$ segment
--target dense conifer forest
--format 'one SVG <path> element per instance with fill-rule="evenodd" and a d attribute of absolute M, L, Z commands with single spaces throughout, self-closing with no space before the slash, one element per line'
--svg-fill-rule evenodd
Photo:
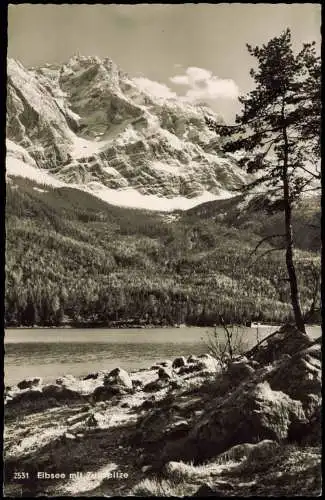
<path fill-rule="evenodd" d="M 282 216 L 268 211 L 267 206 L 254 207 L 255 201 L 242 209 L 235 199 L 206 203 L 189 211 L 170 214 L 129 209 L 109 205 L 87 193 L 71 188 L 55 188 L 37 185 L 32 180 L 13 178 L 7 182 L 6 205 L 6 275 L 5 326 L 98 326 L 167 325 L 182 324 L 207 326 L 217 324 L 220 313 L 226 322 L 242 324 L 249 320 L 267 322 L 281 322 L 292 317 L 283 251 L 267 251 L 275 248 L 266 243 L 261 250 L 253 252 L 260 240 L 272 231 L 278 230 Z M 317 279 L 320 268 L 320 206 L 316 199 L 305 200 L 303 209 L 296 208 L 294 218 L 297 268 L 303 309 L 308 310 L 318 290 Z"/>

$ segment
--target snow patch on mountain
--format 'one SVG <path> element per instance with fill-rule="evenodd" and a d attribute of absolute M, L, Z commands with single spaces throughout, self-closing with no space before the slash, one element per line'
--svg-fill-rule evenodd
<path fill-rule="evenodd" d="M 58 187 L 68 186 L 54 177 L 44 170 L 28 164 L 19 159 L 8 156 L 6 160 L 6 175 L 28 178 L 35 181 L 39 184 L 44 184 L 49 186 Z"/>
<path fill-rule="evenodd" d="M 143 195 L 133 188 L 129 188 L 124 190 L 115 190 L 104 187 L 100 184 L 98 185 L 88 186 L 88 189 L 83 189 L 104 201 L 108 202 L 109 204 L 127 207 L 165 212 L 170 212 L 176 210 L 186 210 L 204 202 L 215 200 L 221 198 L 229 197 L 229 193 L 223 192 L 219 197 L 206 191 L 201 195 L 191 199 L 180 196 L 173 197 L 168 199 L 154 195 Z"/>
<path fill-rule="evenodd" d="M 108 188 L 99 183 L 93 182 L 86 185 L 75 184 L 62 182 L 49 173 L 44 170 L 28 164 L 23 161 L 11 156 L 7 156 L 6 165 L 6 171 L 7 175 L 28 178 L 41 185 L 45 185 L 58 188 L 67 187 L 78 189 L 87 192 L 108 203 L 114 205 L 132 208 L 143 209 L 166 212 L 177 210 L 186 210 L 198 204 L 217 199 L 219 197 L 207 192 L 193 199 L 189 199 L 179 196 L 167 199 L 153 195 L 143 195 L 133 188 L 118 190 Z M 34 189 L 40 192 L 48 192 L 42 188 L 34 187 Z M 228 197 L 226 192 L 221 195 L 221 198 Z"/>

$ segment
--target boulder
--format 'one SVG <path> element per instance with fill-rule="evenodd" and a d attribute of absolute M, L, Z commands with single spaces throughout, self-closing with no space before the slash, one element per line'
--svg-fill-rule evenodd
<path fill-rule="evenodd" d="M 244 459 L 249 458 L 255 460 L 263 460 L 269 457 L 271 452 L 272 453 L 280 447 L 279 443 L 273 440 L 269 440 L 265 439 L 257 443 L 244 443 L 236 445 L 232 447 L 228 450 L 218 456 L 218 461 L 222 459 L 226 461 L 240 461 Z"/>
<path fill-rule="evenodd" d="M 32 389 L 30 390 L 16 393 L 12 397 L 7 399 L 7 404 L 9 407 L 14 406 L 33 406 L 36 402 L 36 404 L 43 400 L 44 399 L 43 392 L 40 390 L 36 390 Z"/>
<path fill-rule="evenodd" d="M 160 378 L 156 380 L 151 382 L 150 382 L 144 386 L 143 391 L 146 392 L 155 392 L 165 388 L 169 387 L 170 383 L 169 378 Z"/>
<path fill-rule="evenodd" d="M 261 441 L 265 441 L 260 447 L 256 446 L 256 453 L 267 454 L 268 443 L 281 441 L 315 444 L 320 442 L 321 402 L 321 342 L 311 342 L 308 337 L 295 329 L 286 327 L 268 339 L 266 346 L 259 345 L 252 355 L 252 349 L 247 355 L 229 363 L 226 373 L 220 373 L 216 385 L 218 397 L 206 401 L 203 412 L 196 420 L 187 436 L 167 442 L 161 453 L 161 462 L 165 463 L 171 460 L 193 461 L 199 463 L 225 452 L 236 445 L 257 443 Z M 208 356 L 201 356 L 199 363 L 190 365 L 192 370 L 201 367 L 200 363 L 212 363 Z M 239 383 L 229 385 L 225 382 L 237 377 Z M 256 371 L 251 365 L 251 358 L 257 362 Z M 179 369 L 179 375 L 190 367 L 186 366 Z M 224 385 L 229 388 L 225 391 L 218 390 Z"/>
<path fill-rule="evenodd" d="M 141 390 L 143 388 L 143 384 L 144 385 L 142 381 L 138 379 L 132 379 L 132 384 L 133 388 L 137 390 Z"/>
<path fill-rule="evenodd" d="M 98 385 L 97 382 L 98 379 L 94 379 L 93 377 L 86 379 L 80 379 L 68 374 L 68 375 L 63 376 L 56 379 L 56 384 L 61 387 L 63 387 L 69 390 L 85 395 L 90 393 L 94 390 L 94 385 Z"/>
<path fill-rule="evenodd" d="M 178 439 L 188 434 L 190 427 L 188 421 L 184 420 L 177 420 L 168 425 L 165 430 L 165 435 L 169 439 Z"/>
<path fill-rule="evenodd" d="M 194 362 L 186 366 L 181 367 L 178 372 L 179 375 L 184 375 L 201 371 L 202 369 L 202 362 L 196 361 L 198 362 Z"/>
<path fill-rule="evenodd" d="M 16 393 L 12 398 L 7 400 L 6 404 L 8 409 L 13 415 L 17 413 L 21 415 L 36 411 L 41 411 L 64 404 L 77 403 L 75 402 L 81 403 L 85 401 L 84 397 L 79 393 L 58 385 L 51 384 L 43 387 L 44 388 L 38 388 L 38 387 Z"/>
<path fill-rule="evenodd" d="M 80 401 L 84 401 L 83 396 L 78 392 L 67 388 L 67 387 L 51 384 L 53 385 L 44 386 L 42 393 L 44 398 L 52 399 L 58 402 L 65 402 L 69 403 L 69 402 L 78 400 Z"/>
<path fill-rule="evenodd" d="M 265 339 L 261 344 L 256 346 L 246 353 L 249 358 L 253 357 L 253 359 L 263 365 L 272 363 L 276 360 L 281 358 L 281 356 L 285 354 L 292 355 L 312 345 L 313 343 L 307 334 L 299 331 L 295 326 L 286 325 Z"/>
<path fill-rule="evenodd" d="M 292 400 L 287 394 L 280 391 L 273 391 L 267 381 L 256 384 L 246 384 L 246 387 L 242 384 L 214 410 L 197 424 L 190 437 L 194 440 L 198 448 L 198 454 L 203 458 L 209 458 L 223 452 L 236 444 L 245 443 L 250 443 L 265 439 L 278 441 L 288 438 L 291 426 L 298 423 L 305 424 L 306 418 L 301 401 Z"/>
<path fill-rule="evenodd" d="M 69 374 L 67 375 L 65 375 L 56 379 L 56 384 L 62 386 L 69 387 L 74 386 L 79 383 L 79 380 L 75 377 Z"/>
<path fill-rule="evenodd" d="M 96 387 L 92 394 L 92 399 L 97 402 L 98 401 L 104 401 L 112 399 L 115 396 L 122 396 L 127 394 L 130 392 L 129 389 L 121 387 L 121 386 L 111 384 L 113 385 L 108 385 Z"/>
<path fill-rule="evenodd" d="M 183 387 L 183 383 L 181 379 L 174 379 L 176 380 L 171 380 L 169 385 L 170 387 L 170 389 L 175 390 L 181 389 Z"/>
<path fill-rule="evenodd" d="M 172 367 L 173 369 L 182 367 L 186 365 L 187 364 L 186 360 L 184 356 L 180 356 L 180 357 L 175 358 L 172 364 Z"/>
<path fill-rule="evenodd" d="M 173 460 L 193 461 L 198 463 L 216 456 L 224 452 L 233 446 L 243 443 L 253 443 L 265 439 L 275 441 L 279 441 L 289 438 L 293 426 L 299 424 L 303 425 L 307 422 L 301 401 L 292 400 L 287 394 L 280 391 L 273 391 L 266 381 L 259 383 L 251 381 L 243 383 L 227 397 L 219 401 L 217 405 L 212 405 L 202 415 L 186 437 L 165 445 L 161 455 L 161 459 L 163 463 Z"/>
<path fill-rule="evenodd" d="M 153 408 L 155 405 L 155 401 L 153 401 L 149 399 L 150 400 L 145 400 L 141 405 L 141 409 L 145 409 L 144 410 Z"/>
<path fill-rule="evenodd" d="M 321 379 L 322 373 L 320 357 L 321 355 L 321 344 L 315 344 L 291 356 L 280 359 L 279 363 L 265 376 L 273 390 L 278 390 L 283 391 L 293 399 L 301 401 L 303 405 L 307 417 L 311 417 L 321 404 L 321 393 L 322 383 Z"/>
<path fill-rule="evenodd" d="M 253 367 L 248 364 L 248 359 L 245 363 L 245 361 L 234 361 L 228 364 L 228 367 L 226 373 L 231 379 L 233 381 L 239 382 L 251 376 L 255 371 Z"/>
<path fill-rule="evenodd" d="M 163 404 L 163 406 L 159 405 L 148 411 L 137 427 L 137 432 L 138 438 L 141 443 L 156 443 L 160 446 L 169 441 L 182 438 L 183 436 L 188 434 L 190 427 L 189 422 L 175 412 L 175 410 L 172 405 Z"/>
<path fill-rule="evenodd" d="M 193 495 L 193 497 L 224 497 L 225 495 L 225 491 L 228 492 L 234 490 L 234 487 L 230 484 L 232 483 L 227 483 L 223 481 L 221 484 L 211 485 L 205 484 L 201 485 L 198 489 Z"/>
<path fill-rule="evenodd" d="M 41 386 L 42 382 L 42 379 L 38 377 L 34 377 L 36 378 L 31 378 L 25 379 L 21 381 L 17 384 L 17 387 L 22 390 L 29 389 L 30 389 Z"/>
<path fill-rule="evenodd" d="M 106 375 L 105 374 L 104 381 L 104 386 L 111 385 L 116 385 L 130 390 L 133 388 L 132 381 L 129 375 L 126 370 L 123 369 L 118 367 L 113 370 Z"/>
<path fill-rule="evenodd" d="M 171 370 L 167 368 L 163 367 L 160 367 L 158 371 L 158 378 L 164 380 L 173 378 L 173 374 Z"/>
<path fill-rule="evenodd" d="M 201 357 L 197 365 L 200 370 L 211 373 L 218 373 L 222 371 L 222 366 L 217 359 L 209 355 L 205 355 Z"/>
<path fill-rule="evenodd" d="M 197 356 L 191 355 L 187 358 L 187 363 L 197 363 L 199 359 Z"/>

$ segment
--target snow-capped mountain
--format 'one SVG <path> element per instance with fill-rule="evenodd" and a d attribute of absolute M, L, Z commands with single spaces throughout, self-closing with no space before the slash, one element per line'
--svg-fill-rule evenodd
<path fill-rule="evenodd" d="M 106 201 L 115 204 L 163 210 L 188 208 L 202 202 L 231 196 L 230 190 L 247 182 L 247 177 L 231 156 L 222 153 L 217 136 L 207 128 L 204 117 L 208 115 L 214 120 L 222 121 L 209 107 L 191 104 L 179 98 L 159 98 L 141 87 L 137 81 L 124 73 L 108 58 L 101 60 L 96 57 L 75 56 L 63 65 L 48 64 L 43 67 L 27 69 L 16 60 L 8 59 L 7 128 L 7 174 L 30 177 L 41 182 L 58 186 L 68 185 L 91 192 Z"/>

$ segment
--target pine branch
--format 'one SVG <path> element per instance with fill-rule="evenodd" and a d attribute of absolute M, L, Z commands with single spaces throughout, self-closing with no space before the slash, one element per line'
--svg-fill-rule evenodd
<path fill-rule="evenodd" d="M 298 168 L 302 169 L 303 170 L 307 173 L 313 176 L 313 178 L 320 180 L 321 178 L 321 174 L 319 173 L 320 174 L 316 174 L 312 172 L 311 172 L 303 166 L 301 165 L 300 164 Z"/>
<path fill-rule="evenodd" d="M 247 269 L 248 270 L 252 269 L 252 268 L 256 263 L 259 260 L 269 254 L 276 251 L 285 250 L 286 248 L 285 246 L 283 247 L 272 248 L 263 253 L 264 254 L 259 255 L 251 265 L 252 266 L 248 266 Z"/>
<path fill-rule="evenodd" d="M 249 257 L 251 257 L 263 243 L 271 239 L 281 237 L 285 237 L 285 234 L 273 234 L 275 235 L 270 235 L 263 238 L 259 242 L 254 249 L 250 254 Z"/>

